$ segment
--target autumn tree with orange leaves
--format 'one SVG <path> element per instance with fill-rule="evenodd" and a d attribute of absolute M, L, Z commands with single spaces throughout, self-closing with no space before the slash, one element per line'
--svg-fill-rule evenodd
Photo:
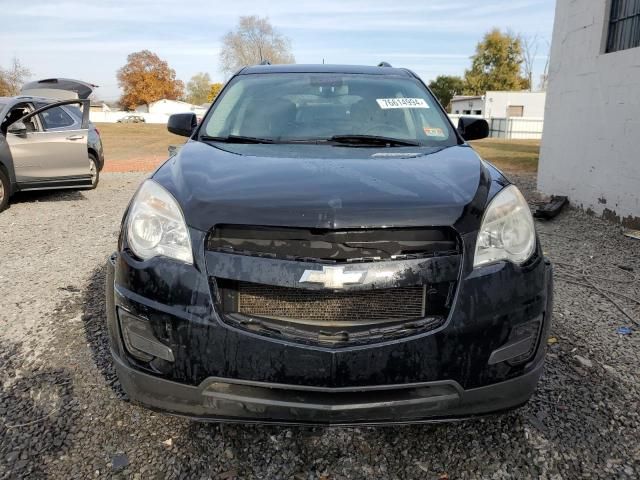
<path fill-rule="evenodd" d="M 118 72 L 117 76 L 119 85 L 123 89 L 123 94 L 120 100 L 122 107 L 126 109 L 133 109 L 140 105 L 148 105 L 153 102 L 164 98 L 175 100 L 183 96 L 184 92 L 184 85 L 182 81 L 176 79 L 176 71 L 170 68 L 167 62 L 161 59 L 154 53 L 148 50 L 143 50 L 128 55 L 127 62 Z"/>

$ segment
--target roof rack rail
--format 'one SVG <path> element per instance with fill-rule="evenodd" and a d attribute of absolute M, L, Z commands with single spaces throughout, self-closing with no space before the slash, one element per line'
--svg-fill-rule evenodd
<path fill-rule="evenodd" d="M 380 67 L 392 67 L 392 65 L 385 61 L 380 62 L 377 66 Z"/>
<path fill-rule="evenodd" d="M 263 60 L 262 60 L 259 65 L 272 65 L 270 61 L 267 59 Z"/>

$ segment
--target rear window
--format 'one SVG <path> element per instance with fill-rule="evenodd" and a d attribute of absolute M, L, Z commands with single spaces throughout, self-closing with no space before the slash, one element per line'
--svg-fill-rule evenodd
<path fill-rule="evenodd" d="M 410 77 L 356 74 L 311 73 L 264 74 L 239 75 L 229 83 L 205 120 L 203 130 L 210 137 L 225 137 L 233 135 L 264 138 L 276 141 L 320 139 L 328 139 L 336 135 L 369 135 L 389 137 L 418 142 L 423 145 L 454 145 L 458 140 L 436 101 L 419 81 Z"/>

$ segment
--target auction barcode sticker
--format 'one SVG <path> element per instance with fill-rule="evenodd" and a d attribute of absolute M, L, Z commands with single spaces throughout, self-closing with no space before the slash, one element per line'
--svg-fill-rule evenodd
<path fill-rule="evenodd" d="M 381 109 L 407 108 L 429 108 L 429 107 L 425 100 L 421 98 L 383 98 L 381 99 L 376 99 L 376 100 Z"/>

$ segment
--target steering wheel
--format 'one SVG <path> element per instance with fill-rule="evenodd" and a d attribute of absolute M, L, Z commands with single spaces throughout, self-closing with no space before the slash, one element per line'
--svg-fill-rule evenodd
<path fill-rule="evenodd" d="M 364 134 L 369 135 L 374 134 L 376 135 L 393 137 L 395 135 L 399 135 L 401 139 L 408 133 L 403 129 L 395 125 L 384 123 L 378 123 L 370 125 L 365 129 Z"/>

